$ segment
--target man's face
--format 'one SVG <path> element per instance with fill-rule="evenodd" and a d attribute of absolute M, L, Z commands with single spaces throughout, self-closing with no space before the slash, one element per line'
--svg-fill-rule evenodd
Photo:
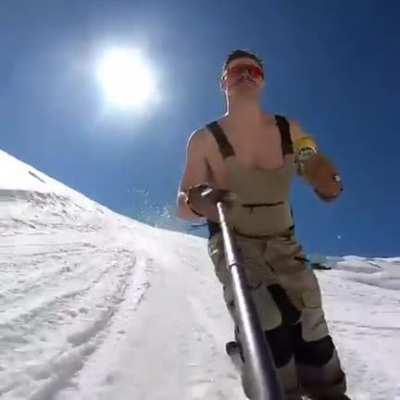
<path fill-rule="evenodd" d="M 260 97 L 262 89 L 265 85 L 262 69 L 256 61 L 250 58 L 244 57 L 233 60 L 229 63 L 221 78 L 221 87 L 229 97 L 235 96 L 240 97 L 250 97 L 248 98 Z"/>

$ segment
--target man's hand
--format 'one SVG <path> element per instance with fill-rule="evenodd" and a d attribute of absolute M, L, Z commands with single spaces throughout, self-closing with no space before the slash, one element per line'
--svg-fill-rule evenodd
<path fill-rule="evenodd" d="M 342 180 L 336 169 L 330 161 L 320 153 L 317 153 L 309 159 L 304 162 L 304 176 L 311 185 L 313 186 L 316 193 L 323 201 L 331 201 L 337 198 L 343 190 Z"/>
<path fill-rule="evenodd" d="M 208 219 L 215 221 L 219 221 L 218 212 L 216 206 L 218 202 L 223 202 L 229 206 L 235 198 L 235 196 L 232 192 L 225 190 L 214 188 L 206 184 L 199 184 L 189 188 L 187 191 L 187 203 L 190 208 L 196 213 Z"/>
<path fill-rule="evenodd" d="M 304 177 L 307 182 L 312 185 L 317 195 L 324 201 L 331 201 L 337 198 L 343 190 L 342 180 L 334 165 L 328 159 L 318 152 L 318 147 L 314 139 L 302 129 L 298 122 L 292 120 L 290 123 L 290 131 L 294 147 L 299 174 Z"/>

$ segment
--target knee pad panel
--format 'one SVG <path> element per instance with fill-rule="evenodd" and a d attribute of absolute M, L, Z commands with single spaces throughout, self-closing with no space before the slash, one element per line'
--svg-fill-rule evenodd
<path fill-rule="evenodd" d="M 290 332 L 288 328 L 284 326 L 279 327 L 269 331 L 265 331 L 265 336 L 272 352 L 273 357 L 277 368 L 279 368 L 285 365 L 289 362 L 293 355 L 292 342 L 291 344 Z"/>
<path fill-rule="evenodd" d="M 296 362 L 307 365 L 319 367 L 324 365 L 329 362 L 333 355 L 335 347 L 331 338 L 329 335 L 322 338 L 318 340 L 307 342 L 303 339 L 301 331 L 301 323 L 292 328 L 293 332 L 293 340 L 294 350 Z"/>
<path fill-rule="evenodd" d="M 289 298 L 283 287 L 277 284 L 268 286 L 268 289 L 273 299 L 281 312 L 282 320 L 283 325 L 293 325 L 300 320 L 301 313 L 293 304 Z"/>

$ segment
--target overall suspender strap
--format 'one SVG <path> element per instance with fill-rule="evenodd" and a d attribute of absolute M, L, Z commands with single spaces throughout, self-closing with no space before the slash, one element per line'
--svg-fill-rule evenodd
<path fill-rule="evenodd" d="M 226 158 L 234 155 L 234 151 L 225 134 L 223 130 L 216 120 L 213 122 L 207 125 L 207 127 L 210 131 L 214 137 L 218 145 L 220 152 L 225 160 L 225 158 Z"/>
<path fill-rule="evenodd" d="M 280 132 L 282 141 L 282 152 L 284 157 L 287 154 L 293 154 L 293 145 L 290 133 L 290 126 L 288 120 L 284 117 L 279 115 L 275 115 L 276 122 Z"/>
<path fill-rule="evenodd" d="M 290 125 L 287 119 L 283 116 L 279 115 L 275 115 L 275 118 L 279 129 L 281 134 L 282 144 L 282 152 L 284 157 L 287 154 L 292 154 L 294 153 L 293 146 L 293 142 L 291 138 L 290 129 Z M 290 211 L 293 222 L 294 220 L 294 216 L 293 209 L 294 208 L 290 207 Z M 295 224 L 294 224 L 289 228 L 294 232 L 295 228 Z"/>

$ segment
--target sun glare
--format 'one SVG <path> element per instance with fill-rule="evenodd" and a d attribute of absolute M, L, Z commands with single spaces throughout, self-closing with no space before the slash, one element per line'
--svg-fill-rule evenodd
<path fill-rule="evenodd" d="M 148 65 L 147 65 L 139 51 L 124 49 L 114 49 L 106 52 L 98 67 L 97 76 L 104 91 L 108 102 L 122 108 L 139 108 L 147 105 L 156 93 L 156 88 L 154 75 Z"/>

